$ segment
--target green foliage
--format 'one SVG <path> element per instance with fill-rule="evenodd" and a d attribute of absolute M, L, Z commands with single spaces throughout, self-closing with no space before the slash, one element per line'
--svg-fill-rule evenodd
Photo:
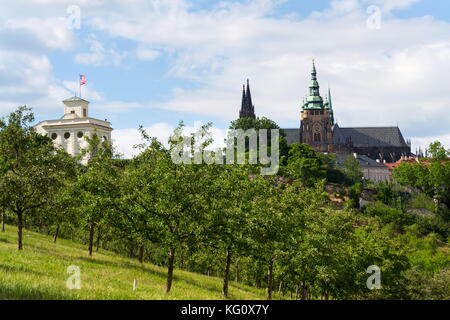
<path fill-rule="evenodd" d="M 231 123 L 229 129 L 241 129 L 245 131 L 251 129 L 255 129 L 257 133 L 262 129 L 268 130 L 268 136 L 267 141 L 269 149 L 271 146 L 271 130 L 276 129 L 280 130 L 280 142 L 279 146 L 281 161 L 281 163 L 284 163 L 284 159 L 287 157 L 289 150 L 287 143 L 286 136 L 284 132 L 276 123 L 276 122 L 267 118 L 263 117 L 264 118 L 259 118 L 255 119 L 247 118 L 238 119 L 232 122 Z M 248 146 L 245 150 L 248 151 Z"/>
<path fill-rule="evenodd" d="M 301 181 L 306 186 L 312 186 L 320 180 L 325 179 L 327 174 L 325 162 L 321 154 L 317 153 L 309 146 L 305 144 L 294 143 L 290 146 L 289 155 L 286 168 L 285 170 L 287 175 L 292 178 Z"/>
<path fill-rule="evenodd" d="M 74 162 L 65 152 L 56 149 L 48 137 L 37 134 L 30 124 L 35 119 L 30 109 L 24 106 L 9 114 L 7 118 L 0 120 L 0 161 L 1 165 L 0 182 L 0 206 L 5 210 L 13 213 L 17 216 L 18 234 L 18 249 L 22 250 L 22 230 L 25 216 L 35 213 L 39 209 L 51 207 L 59 191 L 64 185 L 65 178 L 73 172 Z"/>
<path fill-rule="evenodd" d="M 357 159 L 356 160 L 353 156 L 349 156 L 345 159 L 344 164 L 342 169 L 346 176 L 351 186 L 352 185 L 363 181 L 363 175 L 361 167 Z"/>
<path fill-rule="evenodd" d="M 418 190 L 450 207 L 450 162 L 447 158 L 447 153 L 439 143 L 435 143 L 430 146 L 433 157 L 431 163 L 402 163 L 399 167 L 394 170 L 394 177 L 398 183 L 405 186 L 409 186 Z"/>
<path fill-rule="evenodd" d="M 428 148 L 428 152 L 430 153 L 431 157 L 434 161 L 446 161 L 450 155 L 450 150 L 446 150 L 442 144 L 438 141 L 431 143 L 429 147 Z"/>
<path fill-rule="evenodd" d="M 375 203 L 368 205 L 365 209 L 365 213 L 370 216 L 379 218 L 383 224 L 391 224 L 395 225 L 396 229 L 400 230 L 404 227 L 410 225 L 415 222 L 414 216 L 399 209 L 394 208 L 381 203 Z"/>
<path fill-rule="evenodd" d="M 432 212 L 434 212 L 436 208 L 435 202 L 433 201 L 434 200 L 425 194 L 421 193 L 413 196 L 409 204 L 410 208 L 422 209 L 426 209 Z"/>
<path fill-rule="evenodd" d="M 348 208 L 352 208 L 356 209 L 360 207 L 360 198 L 362 194 L 363 190 L 363 186 L 361 182 L 357 183 L 356 183 L 350 188 L 349 193 L 349 200 L 347 204 Z"/>
<path fill-rule="evenodd" d="M 445 241 L 450 235 L 450 227 L 449 223 L 445 221 L 442 217 L 438 216 L 418 216 L 416 219 L 416 223 L 420 228 L 421 234 L 427 234 L 432 233 L 439 234 Z"/>

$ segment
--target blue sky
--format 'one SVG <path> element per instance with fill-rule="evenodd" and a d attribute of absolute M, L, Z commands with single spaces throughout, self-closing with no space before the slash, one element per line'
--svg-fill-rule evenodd
<path fill-rule="evenodd" d="M 88 84 L 83 89 L 83 96 L 91 101 L 91 116 L 111 121 L 115 131 L 114 137 L 120 150 L 128 155 L 132 144 L 139 138 L 134 129 L 143 124 L 155 136 L 164 137 L 181 119 L 191 126 L 196 121 L 211 122 L 222 130 L 238 115 L 242 84 L 250 78 L 257 115 L 274 119 L 282 127 L 299 127 L 299 104 L 307 91 L 311 58 L 316 59 L 323 94 L 330 85 L 333 94 L 336 115 L 340 126 L 390 126 L 399 124 L 406 138 L 412 138 L 414 148 L 438 139 L 450 146 L 450 115 L 443 115 L 450 107 L 450 95 L 447 91 L 450 73 L 450 2 L 443 0 L 329 0 L 306 1 L 254 0 L 243 1 L 177 0 L 134 0 L 126 4 L 117 0 L 101 2 L 83 0 L 61 1 L 18 0 L 12 5 L 0 4 L 0 79 L 0 115 L 4 115 L 18 105 L 26 104 L 34 108 L 37 120 L 54 119 L 62 116 L 61 100 L 73 94 L 79 73 L 87 76 Z M 74 4 L 80 9 L 81 29 L 67 28 L 67 8 Z M 367 7 L 376 5 L 381 13 L 381 28 L 369 31 Z"/>

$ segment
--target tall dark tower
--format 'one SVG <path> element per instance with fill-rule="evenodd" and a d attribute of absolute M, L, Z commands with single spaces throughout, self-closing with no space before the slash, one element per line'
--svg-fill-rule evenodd
<path fill-rule="evenodd" d="M 241 119 L 243 118 L 247 118 L 256 119 L 255 111 L 254 110 L 254 106 L 252 102 L 251 92 L 250 89 L 249 80 L 247 80 L 247 89 L 244 84 L 243 89 L 243 93 L 241 109 L 239 114 L 239 118 Z"/>
<path fill-rule="evenodd" d="M 328 101 L 324 102 L 323 98 L 320 95 L 320 87 L 317 78 L 317 73 L 314 61 L 313 62 L 313 68 L 311 73 L 310 94 L 303 103 L 301 114 L 300 141 L 313 147 L 315 151 L 322 152 L 330 152 L 332 145 L 332 127 L 334 123 L 331 97 L 331 93 L 329 92 Z"/>

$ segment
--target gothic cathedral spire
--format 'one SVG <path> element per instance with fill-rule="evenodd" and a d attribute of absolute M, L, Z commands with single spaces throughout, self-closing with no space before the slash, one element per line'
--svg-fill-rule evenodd
<path fill-rule="evenodd" d="M 239 118 L 247 118 L 256 119 L 256 116 L 254 110 L 254 106 L 252 100 L 249 82 L 249 80 L 247 80 L 247 88 L 244 84 L 242 102 Z"/>

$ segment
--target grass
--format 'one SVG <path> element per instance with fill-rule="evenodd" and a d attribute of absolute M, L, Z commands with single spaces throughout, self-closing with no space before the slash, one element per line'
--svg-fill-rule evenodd
<path fill-rule="evenodd" d="M 94 253 L 92 258 L 88 257 L 87 248 L 80 244 L 67 240 L 61 239 L 55 244 L 50 236 L 24 230 L 24 251 L 17 251 L 17 227 L 7 225 L 5 234 L 0 232 L 0 299 L 54 300 L 67 299 L 111 300 L 221 300 L 221 279 L 192 273 L 175 269 L 172 290 L 168 295 L 164 293 L 166 278 L 166 269 L 147 263 L 141 264 L 137 261 L 120 256 L 114 253 L 102 250 Z M 231 281 L 229 299 L 240 300 L 257 300 L 266 298 L 264 290 L 260 290 L 237 283 Z M 81 290 L 71 290 L 67 288 L 66 281 L 72 275 L 67 273 L 67 268 L 73 265 L 78 266 L 81 271 Z M 137 280 L 137 289 L 133 291 L 133 281 Z"/>

